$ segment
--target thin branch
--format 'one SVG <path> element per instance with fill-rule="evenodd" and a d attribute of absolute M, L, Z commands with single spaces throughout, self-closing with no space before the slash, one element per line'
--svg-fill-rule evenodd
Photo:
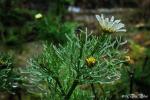
<path fill-rule="evenodd" d="M 133 86 L 134 74 L 135 73 L 131 72 L 129 73 L 130 81 L 130 94 L 134 93 L 133 92 Z"/>
<path fill-rule="evenodd" d="M 65 96 L 66 95 L 61 83 L 58 77 L 54 76 L 51 77 L 55 80 L 59 87 L 62 95 Z M 39 65 L 43 68 L 44 67 L 48 72 L 49 73 L 54 73 L 52 71 L 47 68 L 47 67 L 42 64 Z"/>
<path fill-rule="evenodd" d="M 72 94 L 76 87 L 79 83 L 79 79 L 78 81 L 79 78 L 79 74 L 73 82 L 72 85 L 67 94 L 64 98 L 64 100 L 69 100 Z"/>
<path fill-rule="evenodd" d="M 65 96 L 66 95 L 61 83 L 59 79 L 57 78 L 59 77 L 54 77 L 54 78 L 58 85 L 60 89 L 63 96 Z"/>
<path fill-rule="evenodd" d="M 80 53 L 78 59 L 79 59 L 77 63 L 77 66 L 78 70 L 77 70 L 79 74 L 79 69 L 81 60 L 83 53 L 84 45 L 86 41 L 82 41 L 80 49 Z"/>
<path fill-rule="evenodd" d="M 98 96 L 97 95 L 95 88 L 93 83 L 90 84 L 94 97 L 95 95 L 94 100 L 99 100 Z"/>

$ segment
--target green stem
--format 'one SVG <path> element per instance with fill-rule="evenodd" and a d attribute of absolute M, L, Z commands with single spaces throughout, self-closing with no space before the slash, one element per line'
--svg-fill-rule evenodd
<path fill-rule="evenodd" d="M 72 85 L 67 94 L 64 98 L 64 100 L 69 100 L 72 94 L 76 87 L 79 83 L 79 80 L 78 80 L 80 76 L 80 70 L 79 72 L 80 66 L 80 64 L 83 53 L 84 45 L 86 42 L 87 41 L 83 41 L 81 40 L 80 54 L 79 55 L 78 59 L 79 59 L 77 63 L 77 76 L 75 80 L 73 81 Z"/>
<path fill-rule="evenodd" d="M 79 59 L 77 65 L 78 70 L 77 68 L 78 73 L 79 73 L 80 61 L 81 63 L 80 59 L 81 60 L 83 52 L 84 43 L 82 43 L 80 50 Z"/>
<path fill-rule="evenodd" d="M 65 92 L 60 81 L 58 77 L 55 76 L 51 77 L 55 80 L 59 87 L 62 95 L 65 96 Z M 40 64 L 41 67 L 46 69 L 48 72 L 49 73 L 54 73 L 42 64 Z"/>
<path fill-rule="evenodd" d="M 130 81 L 130 94 L 134 93 L 133 92 L 133 85 L 134 73 L 132 72 L 129 73 Z"/>
<path fill-rule="evenodd" d="M 72 94 L 76 87 L 79 83 L 78 78 L 79 80 L 79 75 L 78 75 L 75 80 L 74 80 L 72 85 L 67 94 L 64 98 L 64 100 L 69 100 Z"/>
<path fill-rule="evenodd" d="M 65 92 L 60 81 L 59 81 L 58 77 L 56 77 L 54 78 L 60 89 L 63 96 L 65 96 Z"/>
<path fill-rule="evenodd" d="M 97 42 L 93 50 L 94 51 L 92 51 L 90 56 L 93 56 L 97 49 L 98 49 L 99 45 L 100 42 L 98 40 Z"/>
<path fill-rule="evenodd" d="M 95 95 L 94 100 L 99 100 L 97 94 L 93 83 L 89 84 L 91 85 L 92 90 L 94 97 Z"/>

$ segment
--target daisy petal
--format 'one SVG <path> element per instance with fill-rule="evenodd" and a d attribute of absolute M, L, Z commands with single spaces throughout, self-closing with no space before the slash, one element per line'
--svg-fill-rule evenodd
<path fill-rule="evenodd" d="M 118 23 L 122 20 L 116 20 L 113 22 Z"/>
<path fill-rule="evenodd" d="M 108 22 L 109 22 L 109 18 L 105 18 L 105 21 Z"/>
<path fill-rule="evenodd" d="M 121 23 L 120 22 L 116 28 L 117 29 L 123 28 L 125 25 Z"/>
<path fill-rule="evenodd" d="M 104 20 L 104 16 L 105 15 L 101 14 L 101 19 Z"/>
<path fill-rule="evenodd" d="M 119 32 L 126 32 L 126 29 L 118 29 L 120 30 L 116 30 Z"/>
<path fill-rule="evenodd" d="M 114 16 L 112 16 L 110 21 L 113 22 L 114 20 Z"/>
<path fill-rule="evenodd" d="M 96 18 L 99 22 L 100 20 L 101 19 L 99 15 L 96 15 Z"/>

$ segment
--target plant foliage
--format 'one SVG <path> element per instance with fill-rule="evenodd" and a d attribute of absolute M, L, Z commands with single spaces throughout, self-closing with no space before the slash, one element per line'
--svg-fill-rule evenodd
<path fill-rule="evenodd" d="M 66 45 L 59 45 L 58 47 L 52 44 L 48 44 L 48 43 L 43 46 L 44 49 L 42 55 L 40 55 L 34 58 L 29 61 L 29 66 L 26 70 L 22 70 L 22 72 L 27 78 L 26 84 L 23 85 L 25 86 L 29 86 L 30 88 L 30 92 L 35 93 L 37 93 L 37 90 L 43 92 L 43 94 L 46 98 L 51 99 L 60 99 L 65 98 L 63 99 L 67 100 L 71 97 L 73 99 L 81 98 L 85 97 L 90 99 L 92 97 L 92 93 L 88 92 L 81 91 L 81 89 L 77 86 L 81 85 L 97 83 L 104 84 L 112 83 L 119 79 L 120 79 L 121 73 L 120 75 L 120 70 L 123 62 L 122 57 L 123 52 L 120 51 L 120 47 L 123 45 L 122 40 L 122 39 L 117 37 L 113 39 L 111 35 L 109 35 L 105 34 L 98 37 L 91 34 L 87 32 L 87 29 L 86 31 L 82 31 L 79 34 L 70 36 L 66 35 L 68 41 Z M 96 58 L 96 62 L 93 66 L 89 66 L 85 60 L 90 57 Z M 91 94 L 88 96 L 86 95 Z"/>
<path fill-rule="evenodd" d="M 0 91 L 11 92 L 9 93 L 15 92 L 15 90 L 19 87 L 19 83 L 18 83 L 20 79 L 18 75 L 16 74 L 14 70 L 12 61 L 12 57 L 7 54 L 0 53 Z"/>

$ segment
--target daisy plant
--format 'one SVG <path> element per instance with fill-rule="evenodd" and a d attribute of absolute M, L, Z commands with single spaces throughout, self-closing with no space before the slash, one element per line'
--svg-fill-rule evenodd
<path fill-rule="evenodd" d="M 81 30 L 78 34 L 74 34 L 70 36 L 66 35 L 67 43 L 63 45 L 57 45 L 45 43 L 43 46 L 43 54 L 36 56 L 30 60 L 29 59 L 29 64 L 27 68 L 20 71 L 24 77 L 22 77 L 25 81 L 24 86 L 29 88 L 28 90 L 33 93 L 37 93 L 41 94 L 41 98 L 44 98 L 44 100 L 77 100 L 81 99 L 86 100 L 90 100 L 93 98 L 98 99 L 102 98 L 95 87 L 95 84 L 112 84 L 118 80 L 119 80 L 121 76 L 120 71 L 124 61 L 122 58 L 124 51 L 121 51 L 121 48 L 124 43 L 120 37 L 112 38 L 111 35 L 104 35 L 96 36 L 86 30 L 84 31 Z M 118 21 L 114 21 L 114 18 L 112 17 L 110 22 L 106 19 L 99 17 L 97 14 L 96 17 L 103 29 L 111 30 L 108 32 L 118 32 L 125 31 L 125 29 L 121 29 L 124 25 Z M 87 90 L 83 90 L 82 86 L 84 87 L 85 85 L 89 86 Z"/>

